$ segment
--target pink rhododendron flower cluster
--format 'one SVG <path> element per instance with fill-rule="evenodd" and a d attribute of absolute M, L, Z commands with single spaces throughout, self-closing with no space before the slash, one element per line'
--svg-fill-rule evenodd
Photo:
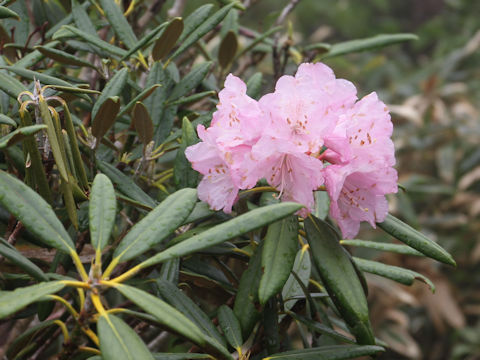
<path fill-rule="evenodd" d="M 230 212 L 240 190 L 253 188 L 262 177 L 279 192 L 282 200 L 299 202 L 306 207 L 299 213 L 304 216 L 314 208 L 314 191 L 324 185 L 331 199 L 330 214 L 337 222 L 345 238 L 353 238 L 358 232 L 361 221 L 368 221 L 374 228 L 376 222 L 383 222 L 387 213 L 388 205 L 384 194 L 397 192 L 397 174 L 393 166 L 395 162 L 393 144 L 391 140 L 392 124 L 387 108 L 374 92 L 359 100 L 356 95 L 356 88 L 351 82 L 337 78 L 329 67 L 321 63 L 311 64 L 301 64 L 294 77 L 286 75 L 279 79 L 273 92 L 256 101 L 246 94 L 246 85 L 238 78 L 230 74 L 225 81 L 225 87 L 219 94 L 219 101 L 209 129 L 199 124 L 197 131 L 202 142 L 186 148 L 186 155 L 193 168 L 204 175 L 198 187 L 199 198 L 209 203 L 212 209 Z"/>

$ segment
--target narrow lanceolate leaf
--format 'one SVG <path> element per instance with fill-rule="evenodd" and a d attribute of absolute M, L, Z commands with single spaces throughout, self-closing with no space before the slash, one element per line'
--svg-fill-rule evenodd
<path fill-rule="evenodd" d="M 198 183 L 198 172 L 192 169 L 191 165 L 185 155 L 185 150 L 187 147 L 197 143 L 199 141 L 194 129 L 188 118 L 184 117 L 182 124 L 182 142 L 178 150 L 174 166 L 174 180 L 177 188 L 192 187 L 196 187 Z"/>
<path fill-rule="evenodd" d="M 55 281 L 53 282 L 45 282 L 35 285 L 27 287 L 19 288 L 13 291 L 4 291 L 0 293 L 0 319 L 4 318 L 29 305 L 39 300 L 46 295 L 49 295 L 57 292 L 65 286 L 61 281 Z"/>
<path fill-rule="evenodd" d="M 154 360 L 154 358 L 141 338 L 137 335 L 135 331 L 128 326 L 123 320 L 113 315 L 105 313 L 99 317 L 97 324 L 101 352 L 103 360 L 138 360 L 136 359 Z"/>
<path fill-rule="evenodd" d="M 77 0 L 71 0 L 71 11 L 72 19 L 77 27 L 81 30 L 91 34 L 97 36 L 96 32 L 95 27 L 91 21 L 86 10 L 90 4 L 86 3 L 79 5 Z"/>
<path fill-rule="evenodd" d="M 142 103 L 138 101 L 135 105 L 133 109 L 132 116 L 132 122 L 134 126 L 140 140 L 145 146 L 152 140 L 153 136 L 153 124 L 147 109 Z"/>
<path fill-rule="evenodd" d="M 412 285 L 415 279 L 419 280 L 427 284 L 434 293 L 435 287 L 433 283 L 426 277 L 414 271 L 395 266 L 388 265 L 378 262 L 354 257 L 353 259 L 357 265 L 362 271 L 382 276 L 406 285 Z"/>
<path fill-rule="evenodd" d="M 206 334 L 217 341 L 223 346 L 225 346 L 225 342 L 209 317 L 204 313 L 202 309 L 197 305 L 176 286 L 170 282 L 164 280 L 158 279 L 156 283 L 156 287 L 161 297 L 187 317 L 193 322 Z"/>
<path fill-rule="evenodd" d="M 360 39 L 348 41 L 332 45 L 327 53 L 321 55 L 321 58 L 329 58 L 346 54 L 354 52 L 358 52 L 387 46 L 402 42 L 414 40 L 418 40 L 418 37 L 413 34 L 406 33 L 402 34 L 383 34 L 368 38 L 364 39 Z"/>
<path fill-rule="evenodd" d="M 96 113 L 92 123 L 92 134 L 97 140 L 97 147 L 103 137 L 114 123 L 118 113 L 120 109 L 120 100 L 118 96 L 113 96 L 107 98 L 101 105 Z"/>
<path fill-rule="evenodd" d="M 231 8 L 236 5 L 236 2 L 232 2 L 232 3 L 222 8 L 209 17 L 195 28 L 190 33 L 181 43 L 177 50 L 171 56 L 169 61 L 175 58 L 189 47 L 195 43 L 206 34 L 217 26 L 223 19 L 228 13 Z"/>
<path fill-rule="evenodd" d="M 52 59 L 62 64 L 77 66 L 83 66 L 90 67 L 96 70 L 96 67 L 90 62 L 81 59 L 75 56 L 63 51 L 56 49 L 44 46 L 37 46 L 34 48 L 47 57 Z"/>
<path fill-rule="evenodd" d="M 234 348 L 238 350 L 243 345 L 243 340 L 240 323 L 231 308 L 223 304 L 218 310 L 218 318 L 219 324 L 229 344 Z"/>
<path fill-rule="evenodd" d="M 22 92 L 26 90 L 25 86 L 19 81 L 15 78 L 2 72 L 0 72 L 0 90 L 4 91 L 7 94 L 11 97 L 15 99 L 17 99 L 18 95 Z"/>
<path fill-rule="evenodd" d="M 265 304 L 270 298 L 282 289 L 288 278 L 293 267 L 298 246 L 298 220 L 296 216 L 291 216 L 274 223 L 269 226 L 264 242 L 262 254 L 262 262 L 263 274 L 260 281 L 259 291 L 259 299 L 261 304 Z"/>
<path fill-rule="evenodd" d="M 2 67 L 18 75 L 33 81 L 36 80 L 40 81 L 42 85 L 56 85 L 70 87 L 74 87 L 73 85 L 57 77 L 52 76 L 42 73 L 27 69 L 16 66 L 8 66 Z"/>
<path fill-rule="evenodd" d="M 148 293 L 130 286 L 119 284 L 114 286 L 123 295 L 145 311 L 156 318 L 158 322 L 167 328 L 183 336 L 198 345 L 221 356 L 224 359 L 233 359 L 227 350 L 215 340 L 206 335 L 197 325 L 176 309 L 165 302 Z"/>
<path fill-rule="evenodd" d="M 18 124 L 12 119 L 8 116 L 4 114 L 0 114 L 0 124 L 7 125 L 14 127 L 17 127 Z"/>
<path fill-rule="evenodd" d="M 210 69 L 212 62 L 203 62 L 199 64 L 194 66 L 190 72 L 174 87 L 168 99 L 169 102 L 173 101 L 185 95 L 199 85 L 205 77 Z"/>
<path fill-rule="evenodd" d="M 207 19 L 211 12 L 213 8 L 213 4 L 206 4 L 199 7 L 189 15 L 188 15 L 184 21 L 184 29 L 179 39 L 179 42 L 182 43 L 186 38 L 188 36 L 199 26 Z"/>
<path fill-rule="evenodd" d="M 192 210 L 197 200 L 197 194 L 195 189 L 185 188 L 170 195 L 145 217 L 132 228 L 129 232 L 122 240 L 114 252 L 114 258 L 118 261 L 127 261 L 146 251 L 163 240 L 179 227 L 188 216 Z"/>
<path fill-rule="evenodd" d="M 0 238 L 0 254 L 7 259 L 13 264 L 19 267 L 28 274 L 34 278 L 40 281 L 48 281 L 48 278 L 39 267 L 32 262 L 26 257 L 16 250 L 16 248 L 11 245 L 4 239 Z"/>
<path fill-rule="evenodd" d="M 161 84 L 153 84 L 155 85 L 148 86 L 142 91 L 126 105 L 121 109 L 118 115 L 119 116 L 121 116 L 126 113 L 138 102 L 140 102 L 148 98 L 157 88 L 161 86 Z"/>
<path fill-rule="evenodd" d="M 108 53 L 117 57 L 123 57 L 127 52 L 124 50 L 107 42 L 102 40 L 96 35 L 91 34 L 81 30 L 73 26 L 67 25 L 63 25 L 60 29 L 52 38 L 55 39 L 65 37 L 66 34 L 69 37 L 79 37 L 88 43 L 94 45 Z"/>
<path fill-rule="evenodd" d="M 363 346 L 351 345 L 333 345 L 331 346 L 325 346 L 316 348 L 312 348 L 300 350 L 289 351 L 268 356 L 262 359 L 264 360 L 340 360 L 355 359 L 364 356 L 374 355 L 385 350 L 383 347 L 370 345 Z"/>
<path fill-rule="evenodd" d="M 254 99 L 258 99 L 260 95 L 261 91 L 263 76 L 261 72 L 256 72 L 258 73 L 253 74 L 248 80 L 246 84 L 247 86 L 247 95 L 253 98 Z"/>
<path fill-rule="evenodd" d="M 3 149 L 24 140 L 26 137 L 31 136 L 40 131 L 48 127 L 45 125 L 32 125 L 30 126 L 22 127 L 13 131 L 4 137 L 0 138 L 0 149 Z"/>
<path fill-rule="evenodd" d="M 424 257 L 425 255 L 418 251 L 408 246 L 399 244 L 386 243 L 380 242 L 360 240 L 342 240 L 339 242 L 343 245 L 353 246 L 383 251 L 387 251 L 405 255 L 409 255 L 418 256 Z"/>
<path fill-rule="evenodd" d="M 300 209 L 302 206 L 298 204 L 289 202 L 263 207 L 253 210 L 192 237 L 163 251 L 142 263 L 142 266 L 150 266 L 167 260 L 173 258 L 184 256 L 223 242 L 261 227 L 292 214 Z"/>
<path fill-rule="evenodd" d="M 357 275 L 354 267 L 347 253 L 339 243 L 339 239 L 337 235 L 330 227 L 327 223 L 312 216 L 309 217 L 305 222 L 305 228 L 314 261 L 327 291 L 336 306 L 357 340 L 358 344 L 374 344 L 375 341 L 370 323 L 366 298 L 360 280 Z"/>
<path fill-rule="evenodd" d="M 247 270 L 243 272 L 239 285 L 233 309 L 235 315 L 240 323 L 243 335 L 247 338 L 253 329 L 261 314 L 259 310 L 258 297 L 258 288 L 262 271 L 261 266 L 261 254 L 264 243 L 260 243 L 255 252 L 250 259 Z"/>
<path fill-rule="evenodd" d="M 108 98 L 112 97 L 119 96 L 125 85 L 127 81 L 128 73 L 128 68 L 123 68 L 114 75 L 108 82 L 93 107 L 92 112 L 92 119 L 95 119 L 96 115 L 99 110 L 101 106 Z"/>
<path fill-rule="evenodd" d="M 119 7 L 114 0 L 99 0 L 100 5 L 104 11 L 106 17 L 115 32 L 120 40 L 125 44 L 128 49 L 133 48 L 137 43 L 137 39 L 128 21 L 127 21 Z"/>
<path fill-rule="evenodd" d="M 20 18 L 18 14 L 4 6 L 0 6 L 0 19 L 9 18 L 16 18 L 14 19 L 20 20 Z"/>
<path fill-rule="evenodd" d="M 298 315 L 292 312 L 287 313 L 297 321 L 302 323 L 309 329 L 314 332 L 326 335 L 340 341 L 354 344 L 355 343 L 354 339 L 348 337 L 319 322 L 312 320 L 300 315 Z"/>
<path fill-rule="evenodd" d="M 131 177 L 126 175 L 109 163 L 98 160 L 96 163 L 98 168 L 102 173 L 106 174 L 115 185 L 118 190 L 125 195 L 134 200 L 145 206 L 150 208 L 154 208 L 158 203 L 147 194 L 135 183 Z"/>
<path fill-rule="evenodd" d="M 101 251 L 108 243 L 109 238 L 114 225 L 116 212 L 116 200 L 113 185 L 107 176 L 102 174 L 97 174 L 94 180 L 90 194 L 89 213 L 89 219 L 90 235 L 92 244 L 97 251 Z"/>
<path fill-rule="evenodd" d="M 32 189 L 19 180 L 3 171 L 0 171 L 0 204 L 10 212 L 14 216 L 23 223 L 26 228 L 41 241 L 48 245 L 68 253 L 74 252 L 74 248 L 72 240 L 48 203 Z"/>
<path fill-rule="evenodd" d="M 156 41 L 154 46 L 152 50 L 152 56 L 155 62 L 156 61 L 160 60 L 164 57 L 172 50 L 180 36 L 184 28 L 183 20 L 178 17 L 173 19 L 172 19 L 160 36 Z"/>
<path fill-rule="evenodd" d="M 417 250 L 427 256 L 441 262 L 451 265 L 456 266 L 456 263 L 452 256 L 439 245 L 431 240 L 421 233 L 390 214 L 386 218 L 384 222 L 376 224 L 386 232 L 409 246 Z"/>
<path fill-rule="evenodd" d="M 139 41 L 138 41 L 136 45 L 132 48 L 122 57 L 121 61 L 122 61 L 128 58 L 149 44 L 165 27 L 169 25 L 169 22 L 164 22 L 156 27 Z M 173 18 L 172 21 L 176 19 L 178 18 Z"/>
<path fill-rule="evenodd" d="M 296 255 L 295 260 L 293 267 L 292 272 L 296 274 L 296 278 L 292 273 L 289 277 L 282 290 L 282 297 L 284 302 L 284 306 L 285 310 L 290 310 L 298 300 L 294 298 L 303 294 L 302 286 L 297 282 L 300 281 L 304 287 L 307 287 L 310 278 L 311 270 L 311 263 L 310 256 L 308 250 L 308 245 L 304 245 L 303 248 L 298 251 Z"/>
<path fill-rule="evenodd" d="M 233 60 L 237 51 L 238 43 L 237 36 L 234 31 L 229 31 L 224 38 L 223 38 L 219 48 L 218 57 L 219 64 L 222 68 L 226 68 Z"/>

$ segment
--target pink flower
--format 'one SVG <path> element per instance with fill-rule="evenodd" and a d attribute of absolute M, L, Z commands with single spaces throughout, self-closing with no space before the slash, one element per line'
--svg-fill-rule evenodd
<path fill-rule="evenodd" d="M 351 108 L 341 115 L 335 132 L 340 139 L 342 133 L 347 142 L 333 150 L 329 149 L 320 157 L 330 163 L 324 170 L 326 188 L 331 199 L 330 214 L 338 223 L 345 238 L 353 238 L 358 232 L 361 221 L 368 221 L 373 228 L 376 222 L 383 222 L 388 211 L 385 194 L 397 192 L 397 173 L 392 167 L 395 163 L 393 143 L 390 138 L 393 128 L 388 110 L 384 103 L 379 100 L 376 94 L 372 93 L 359 101 Z"/>
<path fill-rule="evenodd" d="M 281 77 L 276 84 L 275 92 L 264 96 L 258 101 L 269 121 L 264 133 L 277 138 L 284 139 L 297 146 L 299 151 L 317 153 L 324 144 L 325 139 L 337 124 L 339 110 L 352 105 L 356 99 L 356 89 L 350 82 L 340 79 L 336 79 L 332 70 L 324 64 L 318 63 L 314 64 L 301 64 L 295 77 L 286 75 Z"/>
<path fill-rule="evenodd" d="M 323 184 L 323 175 L 321 171 L 323 167 L 322 162 L 316 158 L 298 150 L 298 147 L 293 143 L 269 136 L 263 136 L 252 149 L 252 155 L 257 164 L 255 171 L 258 178 L 265 178 L 269 184 L 277 189 L 280 193 L 280 197 L 285 201 L 294 201 L 304 205 L 310 213 L 314 205 L 313 191 Z"/>
<path fill-rule="evenodd" d="M 192 168 L 204 175 L 198 186 L 198 193 L 199 199 L 208 203 L 213 210 L 223 210 L 227 213 L 230 213 L 237 197 L 239 188 L 235 183 L 233 174 L 224 155 L 217 146 L 215 137 L 206 130 L 202 124 L 197 127 L 198 134 L 202 141 L 185 149 L 186 158 L 192 163 Z"/>

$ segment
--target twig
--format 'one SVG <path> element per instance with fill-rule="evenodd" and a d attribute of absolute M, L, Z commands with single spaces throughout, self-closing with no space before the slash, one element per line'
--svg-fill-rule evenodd
<path fill-rule="evenodd" d="M 280 33 L 277 32 L 274 37 L 273 51 L 272 54 L 273 58 L 274 76 L 275 82 L 281 76 L 282 72 L 281 58 L 280 52 L 278 48 L 278 44 L 280 36 Z M 290 2 L 284 7 L 276 21 L 275 26 L 281 25 L 285 20 L 288 15 L 295 7 L 301 0 L 290 0 Z M 287 49 L 283 49 L 288 52 L 288 47 Z M 284 64 L 283 68 L 286 65 Z"/>

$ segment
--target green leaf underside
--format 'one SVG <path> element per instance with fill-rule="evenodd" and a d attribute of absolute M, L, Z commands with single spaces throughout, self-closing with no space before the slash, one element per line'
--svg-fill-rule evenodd
<path fill-rule="evenodd" d="M 43 282 L 39 284 L 21 288 L 11 291 L 6 291 L 0 292 L 0 319 L 2 319 L 29 305 L 30 304 L 40 300 L 45 296 L 58 292 L 65 286 L 61 281 L 56 281 L 52 282 Z"/>
<path fill-rule="evenodd" d="M 112 255 L 120 261 L 127 261 L 137 256 L 159 243 L 167 237 L 181 225 L 191 212 L 196 203 L 197 197 L 196 189 L 184 188 L 170 195 L 146 216 L 133 227 L 122 240 Z"/>
<path fill-rule="evenodd" d="M 0 171 L 0 203 L 4 207 L 13 215 L 22 222 L 25 227 L 41 241 L 48 245 L 68 253 L 75 251 L 73 243 L 70 237 L 48 203 L 32 189 L 19 180 L 3 171 Z"/>
<path fill-rule="evenodd" d="M 368 308 L 366 298 L 360 280 L 357 275 L 354 267 L 347 253 L 339 243 L 338 235 L 330 228 L 328 224 L 321 220 L 310 215 L 305 222 L 305 228 L 314 261 L 329 295 L 340 312 L 360 344 L 374 344 L 375 342 L 368 315 Z"/>
<path fill-rule="evenodd" d="M 163 251 L 142 263 L 144 267 L 160 263 L 172 258 L 184 256 L 209 247 L 221 243 L 285 217 L 299 210 L 302 206 L 298 204 L 289 202 L 259 208 L 248 212 L 208 230 L 190 238 Z"/>
<path fill-rule="evenodd" d="M 154 358 L 145 344 L 132 328 L 129 326 L 122 320 L 114 315 L 108 314 L 104 314 L 98 318 L 97 327 L 101 351 L 103 360 L 135 360 L 139 359 L 146 360 L 153 360 Z"/>

